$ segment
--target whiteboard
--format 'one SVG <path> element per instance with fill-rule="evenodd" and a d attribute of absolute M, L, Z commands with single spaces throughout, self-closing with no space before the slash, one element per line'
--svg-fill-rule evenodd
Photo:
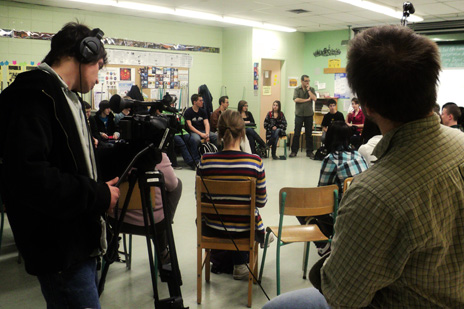
<path fill-rule="evenodd" d="M 441 106 L 448 102 L 453 102 L 460 106 L 464 107 L 464 96 L 463 92 L 464 88 L 464 68 L 447 68 L 440 73 L 437 97 L 437 103 Z"/>

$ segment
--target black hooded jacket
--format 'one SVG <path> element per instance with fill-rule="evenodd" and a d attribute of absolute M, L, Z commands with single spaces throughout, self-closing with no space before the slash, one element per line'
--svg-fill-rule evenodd
<path fill-rule="evenodd" d="M 100 246 L 101 225 L 100 217 L 109 206 L 111 197 L 110 190 L 104 182 L 96 182 L 90 178 L 82 145 L 80 141 L 75 121 L 58 79 L 49 73 L 39 70 L 21 73 L 10 86 L 0 94 L 0 157 L 3 162 L 0 166 L 1 193 L 17 246 L 24 259 L 27 272 L 34 275 L 58 272 L 86 259 Z"/>

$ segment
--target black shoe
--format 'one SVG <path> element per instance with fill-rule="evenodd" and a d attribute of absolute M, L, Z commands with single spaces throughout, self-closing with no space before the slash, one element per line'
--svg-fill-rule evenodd
<path fill-rule="evenodd" d="M 290 152 L 292 153 L 288 156 L 291 157 L 296 157 L 297 155 L 297 153 L 295 152 Z"/>
<path fill-rule="evenodd" d="M 313 160 L 315 159 L 315 157 L 313 153 L 311 152 L 309 152 L 309 154 L 308 152 L 306 156 Z"/>
<path fill-rule="evenodd" d="M 275 160 L 279 160 L 280 158 L 276 155 L 272 155 L 272 158 Z"/>

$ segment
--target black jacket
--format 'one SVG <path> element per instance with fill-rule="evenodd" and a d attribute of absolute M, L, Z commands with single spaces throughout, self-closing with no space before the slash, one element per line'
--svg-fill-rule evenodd
<path fill-rule="evenodd" d="M 57 78 L 40 70 L 21 73 L 12 84 L 0 94 L 0 156 L 3 160 L 1 167 L 1 193 L 17 246 L 24 259 L 27 272 L 34 275 L 58 272 L 86 259 L 100 244 L 101 227 L 99 218 L 109 206 L 111 195 L 106 183 L 93 181 L 89 176 L 82 147 L 75 122 L 70 109 Z"/>
<path fill-rule="evenodd" d="M 108 135 L 108 136 L 112 136 L 116 130 L 116 126 L 114 120 L 114 115 L 110 112 L 108 116 L 107 125 L 106 127 L 104 123 L 99 117 L 101 113 L 101 112 L 100 109 L 94 116 L 89 117 L 93 119 L 94 123 L 96 124 L 97 130 L 100 133 L 104 133 Z"/>

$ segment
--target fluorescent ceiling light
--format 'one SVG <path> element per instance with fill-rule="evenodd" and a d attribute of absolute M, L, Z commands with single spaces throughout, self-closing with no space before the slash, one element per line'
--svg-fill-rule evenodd
<path fill-rule="evenodd" d="M 404 16 L 402 11 L 396 11 L 393 9 L 389 7 L 373 3 L 368 1 L 362 0 L 337 0 L 341 2 L 342 2 L 375 12 L 396 18 L 400 19 Z M 408 21 L 413 22 L 420 22 L 424 20 L 422 17 L 415 15 L 411 15 L 408 17 Z"/>
<path fill-rule="evenodd" d="M 221 22 L 252 27 L 285 32 L 296 32 L 296 29 L 277 25 L 264 23 L 256 21 L 249 20 L 225 16 L 190 10 L 180 9 L 175 9 L 142 3 L 134 2 L 111 0 L 67 0 L 69 1 L 99 5 L 103 5 L 140 11 L 163 14 L 167 14 L 195 19 L 206 20 Z"/>
<path fill-rule="evenodd" d="M 154 5 L 139 3 L 124 1 L 117 1 L 112 3 L 111 6 L 128 9 L 142 11 L 155 13 L 164 14 L 174 14 L 174 9 L 167 8 Z"/>

